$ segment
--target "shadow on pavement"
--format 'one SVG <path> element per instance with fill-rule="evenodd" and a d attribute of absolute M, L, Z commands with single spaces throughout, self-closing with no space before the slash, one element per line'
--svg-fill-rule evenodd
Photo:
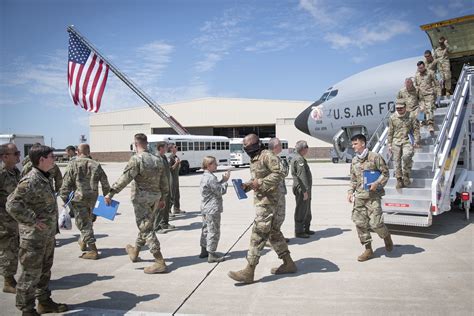
<path fill-rule="evenodd" d="M 201 212 L 199 211 L 186 211 L 186 213 L 184 213 L 178 214 L 173 217 L 172 218 L 170 214 L 169 222 L 178 220 L 189 219 L 194 217 L 201 216 Z"/>
<path fill-rule="evenodd" d="M 126 312 L 136 307 L 140 302 L 149 301 L 156 299 L 161 295 L 157 294 L 150 294 L 141 296 L 131 293 L 123 291 L 112 291 L 103 294 L 106 298 L 85 302 L 69 306 L 70 312 L 64 315 L 89 315 L 93 314 L 106 315 L 125 315 Z M 94 311 L 94 313 L 87 308 L 95 308 L 104 309 L 107 311 Z"/>
<path fill-rule="evenodd" d="M 184 226 L 176 226 L 176 229 L 174 229 L 169 232 L 166 233 L 169 233 L 175 231 L 188 231 L 197 229 L 201 229 L 202 227 L 202 222 L 194 222 Z"/>
<path fill-rule="evenodd" d="M 433 217 L 432 222 L 432 226 L 428 227 L 400 226 L 402 225 L 387 225 L 390 231 L 393 235 L 412 236 L 429 239 L 434 239 L 438 237 L 453 234 L 463 229 L 474 222 L 474 216 L 471 216 L 469 221 L 465 219 L 465 211 L 453 210 Z"/>
<path fill-rule="evenodd" d="M 338 266 L 332 262 L 328 260 L 320 258 L 303 258 L 295 261 L 298 271 L 292 274 L 270 275 L 264 277 L 256 282 L 269 282 L 284 278 L 298 277 L 298 276 L 307 274 L 312 273 L 319 273 L 336 272 L 340 270 Z M 278 264 L 282 264 L 279 261 Z"/>
<path fill-rule="evenodd" d="M 290 245 L 301 245 L 316 241 L 325 238 L 329 238 L 337 236 L 342 234 L 345 232 L 351 231 L 351 229 L 331 228 L 325 228 L 327 229 L 315 231 L 314 235 L 310 236 L 310 238 L 290 238 L 289 246 Z"/>
<path fill-rule="evenodd" d="M 425 249 L 412 245 L 404 245 L 394 244 L 394 248 L 393 248 L 392 252 L 387 252 L 384 247 L 379 248 L 374 251 L 374 258 L 380 257 L 384 255 L 389 258 L 396 258 L 400 257 L 404 255 L 417 254 L 425 251 Z"/>
<path fill-rule="evenodd" d="M 77 242 L 78 240 L 80 235 L 78 234 L 74 234 L 73 237 L 66 238 L 57 238 L 56 241 L 56 248 L 58 248 L 74 242 L 78 243 Z M 108 237 L 108 234 L 94 234 L 95 238 L 98 239 L 106 237 Z M 60 234 L 56 236 L 60 236 L 59 237 L 62 235 Z"/>
<path fill-rule="evenodd" d="M 99 248 L 99 255 L 100 255 L 99 259 L 102 259 L 115 256 L 122 256 L 127 255 L 125 248 L 121 247 L 123 248 Z"/>
<path fill-rule="evenodd" d="M 49 284 L 51 290 L 64 290 L 86 286 L 94 282 L 99 281 L 109 280 L 114 278 L 114 276 L 100 276 L 96 273 L 81 273 L 79 274 L 69 275 L 55 280 L 51 280 Z"/>

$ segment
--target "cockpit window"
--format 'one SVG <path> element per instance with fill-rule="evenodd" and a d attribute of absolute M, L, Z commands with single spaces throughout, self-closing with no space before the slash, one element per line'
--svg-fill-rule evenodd
<path fill-rule="evenodd" d="M 329 92 L 326 92 L 321 96 L 320 101 L 324 102 L 329 94 Z"/>
<path fill-rule="evenodd" d="M 335 90 L 331 91 L 326 100 L 326 101 L 331 99 L 335 97 L 338 93 L 338 90 Z"/>

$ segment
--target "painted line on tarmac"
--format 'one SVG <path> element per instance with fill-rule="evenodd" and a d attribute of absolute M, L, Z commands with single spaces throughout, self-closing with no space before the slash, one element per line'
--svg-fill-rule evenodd
<path fill-rule="evenodd" d="M 197 290 L 201 285 L 210 275 L 218 266 L 221 262 L 217 262 L 212 269 L 208 271 L 204 277 L 196 286 L 191 292 L 181 303 L 178 307 L 172 314 L 174 316 L 188 300 Z M 224 259 L 227 256 L 234 247 L 241 239 L 253 225 L 254 221 L 253 220 L 250 224 L 232 245 L 227 251 L 224 255 Z"/>

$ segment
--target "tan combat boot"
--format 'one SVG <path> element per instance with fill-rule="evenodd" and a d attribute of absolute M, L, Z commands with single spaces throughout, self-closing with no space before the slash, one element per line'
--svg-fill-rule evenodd
<path fill-rule="evenodd" d="M 271 271 L 272 274 L 284 274 L 295 273 L 297 270 L 297 268 L 290 255 L 291 254 L 286 254 L 286 255 L 282 257 L 283 261 L 283 264 L 276 268 L 272 268 Z"/>
<path fill-rule="evenodd" d="M 391 252 L 393 249 L 393 242 L 391 238 L 391 237 L 390 233 L 388 236 L 384 238 L 385 248 L 388 252 Z"/>
<path fill-rule="evenodd" d="M 257 266 L 253 266 L 249 264 L 247 264 L 247 265 L 243 270 L 237 271 L 229 271 L 228 274 L 229 277 L 238 282 L 247 283 L 245 284 L 253 283 L 254 281 L 254 277 L 255 267 Z"/>
<path fill-rule="evenodd" d="M 403 183 L 404 187 L 408 187 L 412 183 L 409 176 L 408 175 L 404 175 L 403 178 Z"/>
<path fill-rule="evenodd" d="M 127 244 L 126 247 L 126 252 L 128 253 L 129 257 L 132 262 L 137 262 L 139 259 L 138 254 L 139 256 L 140 248 L 141 247 L 134 247 L 129 244 Z"/>
<path fill-rule="evenodd" d="M 90 251 L 84 253 L 79 257 L 83 259 L 96 260 L 99 258 L 98 250 L 94 242 L 93 244 L 89 244 Z"/>
<path fill-rule="evenodd" d="M 22 316 L 40 316 L 40 314 L 34 309 L 31 311 L 22 311 Z"/>
<path fill-rule="evenodd" d="M 13 276 L 5 276 L 4 279 L 4 283 L 3 292 L 15 294 L 16 292 L 16 285 L 17 283 Z"/>
<path fill-rule="evenodd" d="M 396 189 L 400 189 L 404 187 L 403 179 L 401 178 L 397 178 L 397 180 Z"/>
<path fill-rule="evenodd" d="M 81 251 L 85 252 L 87 250 L 87 246 L 86 243 L 85 243 L 81 240 L 79 240 L 78 243 Z"/>
<path fill-rule="evenodd" d="M 368 260 L 372 258 L 373 256 L 373 251 L 371 247 L 371 246 L 370 242 L 369 244 L 366 244 L 365 247 L 366 248 L 364 252 L 359 256 L 358 255 L 358 260 L 359 262 L 363 262 Z"/>
<path fill-rule="evenodd" d="M 215 252 L 209 252 L 208 255 L 208 263 L 215 263 L 224 261 L 226 259 L 222 256 L 218 256 Z"/>
<path fill-rule="evenodd" d="M 68 308 L 66 304 L 62 304 L 54 302 L 51 298 L 48 298 L 48 299 L 44 301 L 40 301 L 38 304 L 37 311 L 39 314 L 54 313 L 62 313 L 68 311 Z"/>
<path fill-rule="evenodd" d="M 148 274 L 163 273 L 167 271 L 167 268 L 164 260 L 162 255 L 160 251 L 156 252 L 158 253 L 153 254 L 155 258 L 155 262 L 152 266 L 146 267 L 144 269 L 144 273 Z"/>

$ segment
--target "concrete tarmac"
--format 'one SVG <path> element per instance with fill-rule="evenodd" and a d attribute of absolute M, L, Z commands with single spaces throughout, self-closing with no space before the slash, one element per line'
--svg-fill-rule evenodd
<path fill-rule="evenodd" d="M 174 313 L 182 315 L 342 315 L 474 315 L 474 285 L 473 272 L 474 264 L 472 212 L 470 222 L 464 220 L 464 212 L 452 211 L 434 218 L 432 227 L 426 228 L 400 227 L 390 226 L 395 246 L 392 254 L 385 251 L 383 241 L 376 234 L 372 234 L 375 258 L 363 263 L 357 262 L 357 257 L 363 250 L 351 219 L 351 206 L 346 200 L 349 164 L 310 163 L 313 175 L 312 228 L 317 233 L 308 239 L 295 239 L 293 214 L 295 203 L 291 188 L 292 180 L 288 177 L 287 216 L 282 228 L 284 235 L 290 239 L 289 248 L 298 268 L 298 273 L 290 275 L 270 275 L 270 269 L 282 263 L 270 248 L 265 248 L 255 274 L 256 282 L 249 285 L 238 285 L 226 275 L 228 271 L 242 269 L 247 264 L 245 259 L 251 230 L 245 231 L 253 221 L 252 195 L 246 200 L 238 200 L 231 185 L 224 197 L 224 209 L 221 226 L 221 237 L 218 249 L 221 253 L 229 252 L 229 259 L 219 264 L 210 264 L 198 258 L 201 223 L 199 185 L 201 173 L 181 177 L 181 206 L 187 213 L 171 222 L 178 229 L 158 236 L 169 270 L 167 274 L 145 275 L 142 268 L 152 264 L 154 257 L 146 250 L 140 253 L 141 261 L 136 263 L 130 261 L 124 249 L 127 242 L 133 245 L 138 231 L 130 199 L 130 185 L 114 198 L 120 201 L 119 214 L 113 222 L 99 217 L 94 227 L 101 258 L 96 261 L 78 259 L 81 254 L 77 242 L 78 230 L 62 231 L 58 237 L 50 286 L 54 301 L 68 304 L 71 310 L 66 315 L 169 315 Z M 0 315 L 21 315 L 15 307 L 15 295 L 0 293 Z M 125 164 L 109 163 L 103 165 L 111 184 L 120 176 Z M 249 179 L 249 168 L 233 170 L 231 178 Z"/>

